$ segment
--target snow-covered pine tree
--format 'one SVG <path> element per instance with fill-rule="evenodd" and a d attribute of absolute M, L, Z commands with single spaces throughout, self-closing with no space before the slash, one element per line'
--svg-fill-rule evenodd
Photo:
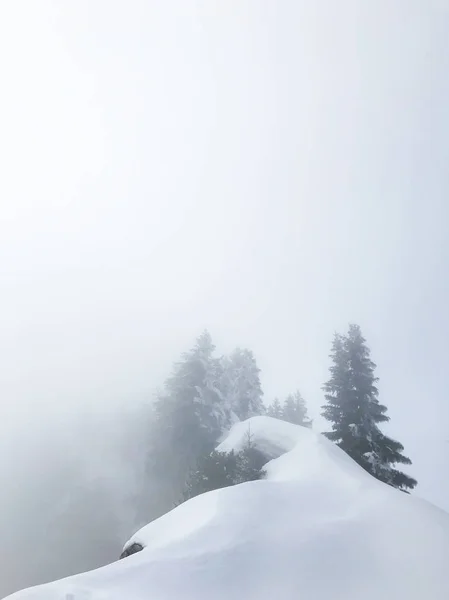
<path fill-rule="evenodd" d="M 175 364 L 172 374 L 167 380 L 163 391 L 154 403 L 154 420 L 151 435 L 152 450 L 149 459 L 150 480 L 158 497 L 158 512 L 169 510 L 184 488 L 188 474 L 199 458 L 212 452 L 216 443 L 222 432 L 230 427 L 232 420 L 232 411 L 219 387 L 222 375 L 220 361 L 213 356 L 215 348 L 207 330 L 198 338 L 194 347 L 188 352 L 184 354 L 181 361 Z"/>
<path fill-rule="evenodd" d="M 331 377 L 323 387 L 327 404 L 323 406 L 322 416 L 332 423 L 332 431 L 324 434 L 330 439 L 335 442 L 372 475 L 385 482 L 404 491 L 415 487 L 416 481 L 393 467 L 395 463 L 410 464 L 411 460 L 402 455 L 402 445 L 386 436 L 380 431 L 378 424 L 388 421 L 387 408 L 378 402 L 378 390 L 376 386 L 378 379 L 374 374 L 375 366 L 370 357 L 370 353 L 358 325 L 350 325 L 347 337 L 336 334 L 333 341 L 331 356 L 333 363 L 330 368 Z"/>
<path fill-rule="evenodd" d="M 312 422 L 308 417 L 306 404 L 302 396 L 298 390 L 295 393 L 288 396 L 284 402 L 281 412 L 281 416 L 280 418 L 288 422 L 305 427 L 312 427 Z"/>
<path fill-rule="evenodd" d="M 397 463 L 411 465 L 411 460 L 402 454 L 404 448 L 402 444 L 386 436 L 380 430 L 377 436 L 373 440 L 373 450 L 365 454 L 365 458 L 368 464 L 367 470 L 378 479 L 405 492 L 413 488 L 417 485 L 417 481 L 392 466 Z"/>
<path fill-rule="evenodd" d="M 278 398 L 275 398 L 271 404 L 269 406 L 267 410 L 267 415 L 274 418 L 281 419 L 282 419 L 283 412 L 281 404 Z"/>
<path fill-rule="evenodd" d="M 263 394 L 260 381 L 260 370 L 257 365 L 254 355 L 250 350 L 237 348 L 228 356 L 222 358 L 223 378 L 221 387 L 226 398 L 237 418 L 241 421 L 257 415 L 264 414 L 265 410 L 262 398 Z"/>

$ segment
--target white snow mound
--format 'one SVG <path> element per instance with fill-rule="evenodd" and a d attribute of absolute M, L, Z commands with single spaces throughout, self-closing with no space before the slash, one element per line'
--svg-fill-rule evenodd
<path fill-rule="evenodd" d="M 307 429 L 266 417 L 257 417 L 235 425 L 224 442 L 219 446 L 219 450 L 241 449 L 250 427 L 253 442 L 270 456 L 279 456 L 267 463 L 267 480 L 248 483 L 204 494 L 187 502 L 140 530 L 128 543 L 139 542 L 146 547 L 142 552 L 101 569 L 14 594 L 10 600 L 327 600 L 416 600 L 449 598 L 449 514 L 420 499 L 400 492 L 372 478 L 342 451 L 323 437 Z"/>
<path fill-rule="evenodd" d="M 276 458 L 285 453 L 291 451 L 300 440 L 303 428 L 293 424 L 273 418 L 264 416 L 258 416 L 235 424 L 225 439 L 216 449 L 223 452 L 227 452 L 234 450 L 238 452 L 243 449 L 248 440 L 249 435 L 251 438 L 251 442 L 269 458 Z"/>

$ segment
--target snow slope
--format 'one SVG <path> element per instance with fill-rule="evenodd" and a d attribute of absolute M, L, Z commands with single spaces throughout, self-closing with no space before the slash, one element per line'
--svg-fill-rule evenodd
<path fill-rule="evenodd" d="M 140 530 L 128 543 L 139 542 L 146 546 L 142 552 L 98 570 L 18 593 L 9 598 L 16 600 L 281 600 L 441 600 L 449 598 L 449 514 L 424 501 L 397 491 L 373 479 L 336 446 L 312 431 L 267 417 L 256 417 L 234 427 L 219 449 L 240 449 L 250 426 L 254 442 L 261 448 L 269 448 L 276 457 L 267 466 L 267 480 L 253 482 L 204 494 L 189 501 Z"/>

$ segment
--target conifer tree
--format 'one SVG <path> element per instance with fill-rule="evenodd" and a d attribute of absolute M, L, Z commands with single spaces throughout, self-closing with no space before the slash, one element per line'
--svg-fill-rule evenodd
<path fill-rule="evenodd" d="M 312 427 L 312 420 L 308 417 L 306 404 L 299 391 L 287 396 L 282 406 L 277 397 L 268 408 L 267 413 L 268 416 L 306 427 Z"/>
<path fill-rule="evenodd" d="M 244 446 L 240 452 L 221 452 L 216 450 L 199 458 L 195 467 L 191 469 L 187 481 L 182 497 L 181 503 L 202 493 L 238 484 L 258 480 L 264 477 L 265 473 L 263 466 L 269 461 L 264 454 L 256 448 L 253 442 L 253 437 L 249 429 L 247 435 L 247 439 Z"/>
<path fill-rule="evenodd" d="M 237 348 L 231 355 L 222 359 L 223 376 L 221 387 L 222 391 L 238 420 L 242 421 L 254 416 L 260 415 L 264 413 L 265 409 L 262 398 L 263 394 L 260 381 L 260 370 L 257 365 L 254 355 L 250 350 Z"/>
<path fill-rule="evenodd" d="M 199 458 L 195 467 L 190 470 L 182 497 L 182 502 L 206 492 L 234 485 L 237 471 L 237 455 L 233 452 L 221 452 L 214 450 L 214 451 Z"/>
<path fill-rule="evenodd" d="M 283 410 L 280 402 L 278 398 L 275 398 L 267 410 L 267 415 L 274 418 L 281 419 L 282 419 L 283 414 Z"/>
<path fill-rule="evenodd" d="M 310 428 L 312 426 L 312 422 L 308 417 L 306 404 L 302 396 L 299 391 L 287 397 L 282 408 L 282 415 L 280 418 L 288 422 Z"/>
<path fill-rule="evenodd" d="M 198 338 L 194 347 L 182 356 L 182 360 L 175 364 L 172 374 L 167 380 L 163 391 L 158 397 L 154 405 L 154 419 L 151 437 L 152 450 L 149 462 L 152 483 L 162 511 L 168 509 L 184 488 L 189 471 L 196 463 L 199 458 L 212 452 L 217 440 L 224 430 L 228 429 L 232 421 L 231 410 L 219 387 L 222 374 L 220 361 L 214 357 L 214 347 L 210 334 L 206 331 Z"/>
<path fill-rule="evenodd" d="M 404 491 L 414 488 L 417 482 L 412 478 L 394 468 L 395 463 L 411 464 L 411 460 L 402 454 L 403 446 L 398 442 L 384 435 L 379 428 L 379 424 L 388 421 L 387 408 L 378 401 L 377 379 L 374 374 L 375 366 L 370 357 L 370 353 L 358 325 L 350 325 L 347 336 L 336 334 L 333 341 L 331 356 L 333 363 L 330 368 L 331 377 L 323 387 L 327 404 L 323 406 L 322 416 L 332 423 L 332 431 L 325 433 L 328 438 L 336 443 L 366 470 L 380 480 Z"/>
<path fill-rule="evenodd" d="M 250 428 L 248 428 L 246 443 L 243 448 L 237 455 L 236 472 L 234 478 L 234 483 L 241 483 L 258 480 L 265 476 L 264 466 L 267 462 L 267 457 L 255 446 Z"/>

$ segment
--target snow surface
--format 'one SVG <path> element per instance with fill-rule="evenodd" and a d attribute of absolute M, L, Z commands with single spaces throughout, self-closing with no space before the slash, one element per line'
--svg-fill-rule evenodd
<path fill-rule="evenodd" d="M 277 458 L 281 455 L 292 450 L 298 442 L 302 429 L 296 425 L 273 418 L 264 416 L 258 416 L 235 424 L 226 438 L 216 449 L 222 452 L 228 452 L 232 450 L 239 452 L 248 443 L 248 435 L 251 436 L 251 442 L 270 459 Z"/>
<path fill-rule="evenodd" d="M 256 417 L 234 426 L 226 440 L 218 447 L 222 450 L 241 449 L 250 426 L 254 444 L 280 456 L 267 463 L 267 480 L 247 483 L 198 496 L 146 526 L 132 537 L 128 543 L 139 542 L 146 546 L 142 552 L 101 569 L 14 594 L 10 598 L 16 600 L 333 600 L 441 600 L 449 598 L 449 514 L 420 499 L 400 492 L 372 478 L 335 445 L 311 430 L 266 417 Z"/>

